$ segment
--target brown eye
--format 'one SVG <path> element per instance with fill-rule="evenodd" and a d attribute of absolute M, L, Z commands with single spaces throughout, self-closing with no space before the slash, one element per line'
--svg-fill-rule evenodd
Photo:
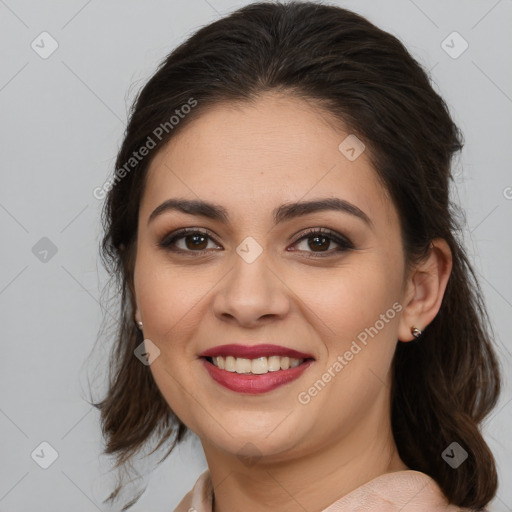
<path fill-rule="evenodd" d="M 294 244 L 297 248 L 297 250 L 307 253 L 316 253 L 319 257 L 332 255 L 355 248 L 350 240 L 342 235 L 328 230 L 317 229 L 315 228 L 302 235 Z M 332 244 L 333 244 L 339 247 L 329 250 Z M 317 256 L 309 256 L 313 258 Z"/>
<path fill-rule="evenodd" d="M 183 239 L 185 240 L 185 244 L 187 248 L 192 250 L 197 249 L 201 250 L 206 248 L 207 244 L 207 239 L 208 237 L 201 234 L 194 234 L 190 235 L 186 235 Z"/>
<path fill-rule="evenodd" d="M 170 251 L 186 253 L 200 253 L 209 249 L 219 247 L 208 233 L 194 229 L 183 229 L 165 237 L 158 245 L 163 248 Z M 212 246 L 208 246 L 209 243 L 213 244 Z"/>
<path fill-rule="evenodd" d="M 311 255 L 306 257 L 329 256 L 355 248 L 349 239 L 335 232 L 319 228 L 315 228 L 302 235 L 293 245 L 299 248 L 293 249 Z M 201 254 L 210 249 L 217 249 L 221 248 L 209 233 L 194 229 L 186 228 L 166 236 L 158 245 L 166 250 L 174 252 L 199 256 Z M 331 248 L 333 244 L 338 247 Z M 209 242 L 214 246 L 208 246 Z"/>
<path fill-rule="evenodd" d="M 332 240 L 327 237 L 323 236 L 314 236 L 316 237 L 311 237 L 307 239 L 309 248 L 310 248 L 314 251 L 323 251 L 324 249 L 328 249 L 331 242 L 331 241 Z"/>

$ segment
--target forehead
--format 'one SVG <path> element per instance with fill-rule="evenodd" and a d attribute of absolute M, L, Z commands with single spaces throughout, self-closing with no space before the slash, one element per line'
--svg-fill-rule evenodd
<path fill-rule="evenodd" d="M 365 149 L 357 156 L 363 147 L 354 145 L 358 140 L 339 122 L 312 102 L 294 97 L 268 93 L 251 102 L 237 103 L 222 103 L 205 111 L 176 134 L 155 157 L 148 170 L 147 184 L 140 211 L 149 216 L 151 210 L 170 197 L 187 197 L 223 203 L 228 210 L 240 211 L 251 209 L 254 216 L 258 210 L 262 212 L 284 202 L 321 197 L 339 197 L 354 203 L 371 217 L 384 215 L 388 221 L 394 221 L 396 213 L 370 162 L 369 149 Z"/>

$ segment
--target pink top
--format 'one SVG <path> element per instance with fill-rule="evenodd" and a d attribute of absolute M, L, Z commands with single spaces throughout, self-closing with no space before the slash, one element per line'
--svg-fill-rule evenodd
<path fill-rule="evenodd" d="M 369 512 L 373 511 L 384 512 L 469 512 L 469 510 L 449 504 L 446 498 L 437 484 L 432 478 L 421 472 L 409 470 L 384 474 L 359 487 L 333 503 L 321 512 Z M 199 476 L 192 490 L 186 494 L 174 512 L 212 512 L 212 500 L 213 488 L 208 469 Z"/>

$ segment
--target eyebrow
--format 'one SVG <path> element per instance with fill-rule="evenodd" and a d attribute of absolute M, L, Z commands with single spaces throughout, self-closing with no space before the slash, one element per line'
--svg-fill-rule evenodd
<path fill-rule="evenodd" d="M 285 203 L 273 210 L 273 216 L 275 225 L 295 218 L 322 211 L 336 211 L 349 214 L 361 220 L 373 229 L 373 223 L 366 213 L 353 204 L 345 200 L 337 198 L 326 198 L 310 201 Z M 229 216 L 225 208 L 216 204 L 200 200 L 176 199 L 168 199 L 153 210 L 148 219 L 148 224 L 158 216 L 168 211 L 178 211 L 186 214 L 197 215 L 221 222 L 225 224 L 229 224 Z"/>

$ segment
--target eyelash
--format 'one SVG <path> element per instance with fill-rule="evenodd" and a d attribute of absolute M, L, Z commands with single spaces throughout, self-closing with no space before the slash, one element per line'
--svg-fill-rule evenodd
<path fill-rule="evenodd" d="M 292 243 L 294 245 L 304 240 L 318 236 L 325 238 L 336 243 L 339 247 L 333 250 L 321 252 L 298 251 L 301 252 L 310 252 L 309 258 L 319 258 L 332 256 L 341 252 L 354 249 L 355 248 L 351 241 L 346 237 L 328 229 L 322 228 L 310 228 Z M 179 239 L 184 238 L 189 235 L 202 235 L 207 237 L 220 246 L 209 233 L 200 229 L 194 228 L 184 228 L 164 237 L 158 244 L 162 249 L 195 257 L 203 255 L 207 249 L 196 250 L 198 251 L 178 249 L 172 247 Z"/>

